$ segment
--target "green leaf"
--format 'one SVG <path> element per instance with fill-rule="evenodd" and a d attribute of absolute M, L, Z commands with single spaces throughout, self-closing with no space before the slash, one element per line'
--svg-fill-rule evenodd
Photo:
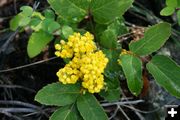
<path fill-rule="evenodd" d="M 63 106 L 71 104 L 75 102 L 77 98 L 80 94 L 80 85 L 78 84 L 71 84 L 65 85 L 58 82 L 59 83 L 56 83 L 50 84 L 41 89 L 36 95 L 35 98 L 35 100 L 43 104 L 48 105 L 52 105 Z"/>
<path fill-rule="evenodd" d="M 180 27 L 180 10 L 178 11 L 177 12 L 177 20 Z"/>
<path fill-rule="evenodd" d="M 100 95 L 106 100 L 110 102 L 116 101 L 120 99 L 121 92 L 120 91 L 120 84 L 118 78 L 117 77 L 115 78 L 109 78 L 111 79 L 106 78 L 105 81 L 107 89 L 108 90 L 104 90 L 100 92 Z"/>
<path fill-rule="evenodd" d="M 31 35 L 29 40 L 28 43 L 27 49 L 28 55 L 31 59 L 32 58 L 36 56 L 41 53 L 41 52 L 45 47 L 53 38 L 53 36 L 49 34 L 45 33 L 47 32 L 40 31 L 39 32 L 35 32 Z"/>
<path fill-rule="evenodd" d="M 48 25 L 48 32 L 51 34 L 55 32 L 59 29 L 60 29 L 60 24 L 54 21 L 52 22 Z"/>
<path fill-rule="evenodd" d="M 41 26 L 42 30 L 48 32 L 48 28 L 50 24 L 54 22 L 54 20 L 46 18 L 46 19 L 43 20 L 41 24 Z"/>
<path fill-rule="evenodd" d="M 62 33 L 63 35 L 66 39 L 70 36 L 68 35 L 72 35 L 74 31 L 73 30 L 72 28 L 66 25 L 65 24 L 62 28 Z"/>
<path fill-rule="evenodd" d="M 180 1 L 178 0 L 177 1 L 177 7 L 180 7 Z"/>
<path fill-rule="evenodd" d="M 45 18 L 51 19 L 55 20 L 55 15 L 53 11 L 49 9 L 46 9 L 44 12 L 43 10 Z"/>
<path fill-rule="evenodd" d="M 171 7 L 175 9 L 176 6 L 177 8 L 178 3 L 176 2 L 180 0 L 166 0 L 166 5 L 169 7 Z"/>
<path fill-rule="evenodd" d="M 144 38 L 143 38 L 138 41 L 130 43 L 129 47 L 132 52 L 138 55 L 147 55 L 152 53 L 156 51 L 162 47 L 166 41 L 170 37 L 171 33 L 171 25 L 165 22 L 161 23 L 160 23 L 150 27 L 145 33 Z"/>
<path fill-rule="evenodd" d="M 127 83 L 128 87 L 132 94 L 136 95 L 135 96 L 139 95 L 141 91 L 143 86 L 142 75 L 142 63 L 140 59 L 132 55 L 127 54 L 125 55 L 120 56 L 120 57 L 122 68 L 126 77 L 127 81 Z"/>
<path fill-rule="evenodd" d="M 160 13 L 160 15 L 164 16 L 168 16 L 172 15 L 175 11 L 175 8 L 171 7 L 166 7 L 162 9 Z"/>
<path fill-rule="evenodd" d="M 34 11 L 32 15 L 32 17 L 34 17 L 38 18 L 42 20 L 46 19 L 45 18 L 40 12 Z"/>
<path fill-rule="evenodd" d="M 26 17 L 22 16 L 19 22 L 19 26 L 23 27 L 26 26 L 30 23 L 31 19 L 30 17 Z"/>
<path fill-rule="evenodd" d="M 19 9 L 22 10 L 21 14 L 26 17 L 30 17 L 33 13 L 33 9 L 29 6 L 23 6 Z"/>
<path fill-rule="evenodd" d="M 119 75 L 120 70 L 121 72 L 121 68 L 118 63 L 118 62 L 120 51 L 120 49 L 114 50 L 107 49 L 103 49 L 103 53 L 107 55 L 106 56 L 109 60 L 109 61 L 106 67 L 105 71 L 105 75 L 109 78 L 113 78 Z"/>
<path fill-rule="evenodd" d="M 76 107 L 75 104 L 71 104 L 73 105 L 64 106 L 57 110 L 51 115 L 50 120 L 82 120 L 82 117 L 80 116 Z"/>
<path fill-rule="evenodd" d="M 153 76 L 158 84 L 164 88 L 171 94 L 176 97 L 180 98 L 180 66 L 176 64 L 173 60 L 165 56 L 159 55 L 157 55 L 152 58 L 152 59 L 146 66 L 148 70 Z"/>
<path fill-rule="evenodd" d="M 133 1 L 131 0 L 92 0 L 91 3 L 91 7 L 92 15 L 93 15 L 96 22 L 102 24 L 106 24 L 112 21 L 117 17 L 119 17 L 123 15 L 132 4 Z"/>
<path fill-rule="evenodd" d="M 84 1 L 80 0 L 48 0 L 48 1 L 51 6 L 55 11 L 56 13 L 64 18 L 75 22 L 79 22 L 84 18 L 87 13 L 87 11 L 82 8 L 86 8 L 86 9 L 88 8 L 88 4 L 87 0 L 82 0 Z"/>
<path fill-rule="evenodd" d="M 105 48 L 113 49 L 114 47 L 114 50 L 117 46 L 117 36 L 115 32 L 116 31 L 110 30 L 112 29 L 109 29 L 105 30 L 102 34 L 100 38 L 100 45 L 104 47 Z"/>
<path fill-rule="evenodd" d="M 108 120 L 108 118 L 102 107 L 100 105 L 96 98 L 91 94 L 87 93 L 84 95 L 82 95 L 78 97 L 77 102 L 77 106 L 80 113 L 84 120 Z"/>
<path fill-rule="evenodd" d="M 108 27 L 108 29 L 114 30 L 114 31 L 118 37 L 119 36 L 125 34 L 129 31 L 128 30 L 124 23 L 124 18 L 118 18 L 114 20 Z"/>
<path fill-rule="evenodd" d="M 21 20 L 21 16 L 19 14 L 15 16 L 14 15 L 13 19 L 10 20 L 10 29 L 14 31 L 19 27 L 19 21 Z"/>
<path fill-rule="evenodd" d="M 32 18 L 29 24 L 32 30 L 33 29 L 34 31 L 38 31 L 42 28 L 41 24 L 42 22 L 40 18 L 34 18 L 36 17 Z"/>

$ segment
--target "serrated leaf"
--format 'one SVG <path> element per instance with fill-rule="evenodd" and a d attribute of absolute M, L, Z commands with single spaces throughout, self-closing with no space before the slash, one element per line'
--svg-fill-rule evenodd
<path fill-rule="evenodd" d="M 28 42 L 27 50 L 28 54 L 29 57 L 32 58 L 36 56 L 41 53 L 41 52 L 45 47 L 53 38 L 53 36 L 49 34 L 45 33 L 47 32 L 40 31 L 38 32 L 36 32 L 32 33 Z"/>
<path fill-rule="evenodd" d="M 63 36 L 67 39 L 70 35 L 72 35 L 74 31 L 73 30 L 72 28 L 66 25 L 65 24 L 62 28 L 62 32 Z"/>
<path fill-rule="evenodd" d="M 131 0 L 92 0 L 91 3 L 91 7 L 92 15 L 93 15 L 96 22 L 102 24 L 106 24 L 112 21 L 117 17 L 119 17 L 123 15 L 126 11 L 131 6 L 133 1 Z"/>
<path fill-rule="evenodd" d="M 104 47 L 105 48 L 113 49 L 114 47 L 114 50 L 117 46 L 117 36 L 114 30 L 108 29 L 104 31 L 100 37 L 100 45 Z"/>
<path fill-rule="evenodd" d="M 87 11 L 82 8 L 88 8 L 88 1 L 86 0 L 81 1 L 83 0 L 48 0 L 48 1 L 51 6 L 55 11 L 56 13 L 64 18 L 72 21 L 77 22 L 81 21 L 85 16 L 87 13 Z"/>
<path fill-rule="evenodd" d="M 152 59 L 146 66 L 148 70 L 153 76 L 158 84 L 164 88 L 171 94 L 176 97 L 180 98 L 180 69 L 179 65 L 178 65 L 171 59 L 165 56 L 159 55 L 157 55 L 152 58 Z"/>
<path fill-rule="evenodd" d="M 71 104 L 75 102 L 77 98 L 80 94 L 80 85 L 78 84 L 70 84 L 66 85 L 59 83 L 52 83 L 54 84 L 50 84 L 41 89 L 36 95 L 35 98 L 35 100 L 43 104 L 48 105 L 52 105 L 63 106 Z"/>
<path fill-rule="evenodd" d="M 108 118 L 102 107 L 100 105 L 96 98 L 95 99 L 94 95 L 87 93 L 84 95 L 82 95 L 78 97 L 77 102 L 77 107 L 80 113 L 84 120 L 108 120 Z"/>
<path fill-rule="evenodd" d="M 60 108 L 53 113 L 50 118 L 50 120 L 82 120 L 81 116 L 80 116 L 76 107 L 74 103 L 72 105 L 64 106 Z"/>
<path fill-rule="evenodd" d="M 129 45 L 130 51 L 131 51 L 136 54 L 139 55 L 147 55 L 152 53 L 156 51 L 161 48 L 168 39 L 170 37 L 171 33 L 171 25 L 165 22 L 161 23 L 160 23 L 150 27 L 145 33 L 144 37 L 141 39 L 135 42 L 131 42 Z"/>
<path fill-rule="evenodd" d="M 120 91 L 120 84 L 118 78 L 117 77 L 115 78 L 106 78 L 105 81 L 107 89 L 108 90 L 104 90 L 100 92 L 100 95 L 106 100 L 110 102 L 116 101 L 120 99 L 121 92 Z"/>
<path fill-rule="evenodd" d="M 168 16 L 172 15 L 175 11 L 175 8 L 171 7 L 166 7 L 162 9 L 160 13 L 160 15 L 164 16 Z"/>
<path fill-rule="evenodd" d="M 127 79 L 127 83 L 128 87 L 132 94 L 136 95 L 135 96 L 139 95 L 141 91 L 143 86 L 142 75 L 142 63 L 140 59 L 132 55 L 126 54 L 128 55 L 124 55 L 120 56 L 121 64 L 123 70 L 126 78 Z"/>

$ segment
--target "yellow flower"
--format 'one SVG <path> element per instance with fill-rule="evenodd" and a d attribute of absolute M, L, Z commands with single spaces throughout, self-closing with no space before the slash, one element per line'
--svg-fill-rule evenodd
<path fill-rule="evenodd" d="M 75 84 L 81 76 L 81 74 L 79 70 L 78 71 L 79 65 L 79 63 L 76 63 L 72 61 L 70 61 L 69 64 L 68 64 L 63 68 L 58 71 L 57 74 L 58 77 L 60 82 L 62 82 L 64 84 Z"/>
<path fill-rule="evenodd" d="M 67 64 L 66 64 L 64 68 L 60 69 L 57 73 L 60 82 L 64 84 L 75 84 L 79 79 L 81 83 L 82 81 L 82 87 L 88 90 L 88 92 L 92 93 L 96 93 L 101 92 L 99 91 L 103 89 L 105 83 L 104 82 L 104 75 L 103 77 L 104 70 L 108 62 L 108 60 L 101 50 L 98 50 L 94 41 L 94 36 L 88 32 L 86 32 L 83 36 L 79 33 L 73 33 L 75 34 L 69 36 L 67 43 L 63 40 L 60 41 L 60 44 L 56 44 L 55 47 L 56 50 L 55 55 L 62 58 L 72 58 L 72 60 Z"/>
<path fill-rule="evenodd" d="M 74 34 L 69 36 L 68 41 L 69 42 L 66 42 L 63 40 L 60 41 L 60 44 L 56 44 L 55 47 L 56 50 L 55 55 L 62 58 L 72 58 L 75 53 L 82 53 L 80 54 L 92 52 L 97 49 L 97 48 L 94 41 L 92 40 L 94 39 L 93 35 L 88 32 L 86 33 L 82 36 L 81 37 L 80 33 L 74 33 Z"/>
<path fill-rule="evenodd" d="M 102 74 L 103 73 L 106 66 L 108 62 L 108 60 L 105 56 L 102 51 L 98 51 L 98 52 L 86 54 L 82 56 L 81 63 L 80 73 L 81 71 L 84 75 L 82 79 L 83 83 L 82 81 L 82 86 L 87 89 L 91 93 L 96 93 L 100 92 L 101 88 L 102 90 L 104 86 L 104 78 Z"/>

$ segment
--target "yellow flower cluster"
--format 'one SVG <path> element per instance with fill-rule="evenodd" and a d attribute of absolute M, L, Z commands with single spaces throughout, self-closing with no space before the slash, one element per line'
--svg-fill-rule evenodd
<path fill-rule="evenodd" d="M 97 49 L 95 44 L 93 40 L 94 39 L 93 35 L 88 32 L 83 35 L 85 36 L 81 36 L 81 34 L 79 33 L 74 33 L 73 35 L 69 36 L 68 41 L 69 42 L 66 42 L 63 40 L 60 41 L 60 44 L 56 44 L 55 47 L 56 50 L 59 50 L 55 52 L 55 55 L 62 58 L 71 58 L 74 56 L 72 55 L 79 56 L 78 54 L 82 54 L 92 52 Z"/>
<path fill-rule="evenodd" d="M 108 60 L 101 50 L 97 50 L 97 48 L 95 44 L 93 35 L 88 32 L 83 35 L 80 35 L 80 33 L 75 33 L 69 37 L 67 42 L 61 40 L 60 43 L 55 45 L 56 53 L 55 51 L 56 56 L 63 58 L 72 58 L 72 59 L 69 63 L 65 65 L 65 67 L 61 69 L 57 72 L 57 76 L 59 77 L 59 81 L 63 83 L 64 84 L 75 84 L 79 79 L 82 83 L 83 88 L 87 89 L 90 93 L 98 93 L 104 86 L 104 77 L 102 73 L 103 73 L 106 66 L 108 62 Z"/>

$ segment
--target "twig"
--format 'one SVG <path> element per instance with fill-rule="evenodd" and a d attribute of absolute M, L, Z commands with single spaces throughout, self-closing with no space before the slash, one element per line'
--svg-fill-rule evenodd
<path fill-rule="evenodd" d="M 10 101 L 4 100 L 0 100 L 0 104 L 4 104 L 8 105 L 6 104 L 15 105 L 23 106 L 36 109 L 40 109 L 40 108 L 34 105 L 20 101 Z"/>
<path fill-rule="evenodd" d="M 159 110 L 159 108 L 153 109 L 155 110 L 148 111 L 144 111 L 140 110 L 128 105 L 121 105 L 125 107 L 126 107 L 135 111 L 137 111 L 141 113 L 147 114 L 155 112 Z"/>
<path fill-rule="evenodd" d="M 16 28 L 16 31 L 12 33 L 8 40 L 5 42 L 0 50 L 0 53 L 4 53 L 8 47 L 10 42 L 14 41 L 13 40 L 13 39 L 19 31 L 19 27 L 17 30 Z"/>
<path fill-rule="evenodd" d="M 0 112 L 3 113 L 3 112 L 14 113 L 24 113 L 35 112 L 36 110 L 35 109 L 25 108 L 0 108 Z"/>
<path fill-rule="evenodd" d="M 40 3 L 40 2 L 35 1 L 35 3 L 33 5 L 33 10 L 36 10 L 38 7 Z"/>
<path fill-rule="evenodd" d="M 36 91 L 32 89 L 25 87 L 17 85 L 0 85 L 0 88 L 11 88 L 9 89 L 17 88 L 22 89 L 35 93 Z"/>
<path fill-rule="evenodd" d="M 17 14 L 17 7 L 16 2 L 18 1 L 14 0 L 13 1 L 14 6 L 15 14 Z"/>
<path fill-rule="evenodd" d="M 118 107 L 119 109 L 126 118 L 127 120 L 131 120 L 124 111 L 119 105 Z"/>
<path fill-rule="evenodd" d="M 113 115 L 110 116 L 112 117 L 109 117 L 109 120 L 113 119 L 116 115 L 119 109 L 117 105 L 117 107 L 115 111 L 114 111 Z"/>
<path fill-rule="evenodd" d="M 16 67 L 5 70 L 0 70 L 0 73 L 8 72 L 20 69 L 25 68 L 39 64 L 49 61 L 53 60 L 59 57 L 51 57 L 51 58 L 43 60 L 29 64 Z"/>
<path fill-rule="evenodd" d="M 106 103 L 102 103 L 101 106 L 105 107 L 115 105 L 119 105 L 132 104 L 136 104 L 144 102 L 144 100 L 136 100 L 134 101 L 126 101 L 120 102 Z"/>
<path fill-rule="evenodd" d="M 1 112 L 0 110 L 0 114 L 1 113 L 9 117 L 10 118 L 12 118 L 16 120 L 23 120 L 21 118 L 11 114 L 12 113 L 5 112 Z"/>

